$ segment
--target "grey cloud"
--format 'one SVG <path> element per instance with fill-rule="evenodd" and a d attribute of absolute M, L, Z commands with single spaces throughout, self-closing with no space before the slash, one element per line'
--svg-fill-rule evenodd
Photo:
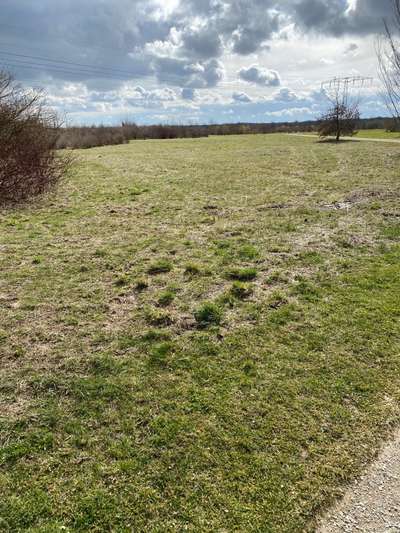
<path fill-rule="evenodd" d="M 185 51 L 188 52 L 191 57 L 202 59 L 207 59 L 211 57 L 219 57 L 223 51 L 223 45 L 221 37 L 216 30 L 211 30 L 207 27 L 197 28 L 190 27 L 184 31 L 182 37 L 182 44 Z"/>
<path fill-rule="evenodd" d="M 197 93 L 195 89 L 187 87 L 182 89 L 181 94 L 182 98 L 185 100 L 193 101 L 194 100 L 197 98 Z"/>
<path fill-rule="evenodd" d="M 216 44 L 215 35 L 219 36 L 224 42 L 226 46 L 231 46 L 234 52 L 241 55 L 246 55 L 255 52 L 269 40 L 275 32 L 279 30 L 282 13 L 278 13 L 279 2 L 275 0 L 186 0 L 181 5 L 178 11 L 184 21 L 192 18 L 201 17 L 207 20 L 211 42 Z"/>
<path fill-rule="evenodd" d="M 291 89 L 287 88 L 281 88 L 274 96 L 274 100 L 280 102 L 294 102 L 298 100 L 299 100 L 299 98 Z"/>
<path fill-rule="evenodd" d="M 214 87 L 224 78 L 224 66 L 219 60 L 214 59 L 204 62 L 191 63 L 184 59 L 171 58 L 167 57 L 159 57 L 155 59 L 155 72 L 158 79 L 161 82 L 188 88 L 197 89 L 210 87 Z"/>
<path fill-rule="evenodd" d="M 273 70 L 269 70 L 255 65 L 253 65 L 247 68 L 242 68 L 238 73 L 239 78 L 245 81 L 259 85 L 272 87 L 281 85 L 279 73 Z"/>
<path fill-rule="evenodd" d="M 392 0 L 358 0 L 354 9 L 349 9 L 349 5 L 347 0 L 299 0 L 295 2 L 287 2 L 288 9 L 297 26 L 307 31 L 312 31 L 323 34 L 328 34 L 336 36 L 340 36 L 345 34 L 362 35 L 383 31 L 383 18 L 393 18 L 393 4 Z M 293 4 L 291 8 L 289 4 Z"/>

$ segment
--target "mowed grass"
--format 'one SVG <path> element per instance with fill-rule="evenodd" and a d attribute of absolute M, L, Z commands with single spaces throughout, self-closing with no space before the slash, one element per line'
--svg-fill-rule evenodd
<path fill-rule="evenodd" d="M 370 130 L 360 130 L 356 135 L 356 137 L 363 138 L 367 138 L 374 139 L 372 138 L 383 139 L 390 139 L 399 140 L 400 142 L 400 132 L 390 132 L 383 129 L 372 129 Z"/>
<path fill-rule="evenodd" d="M 0 212 L 0 329 L 1 377 L 0 530 L 13 532 L 102 531 L 236 531 L 293 532 L 312 530 L 317 516 L 345 489 L 399 422 L 400 378 L 400 275 L 399 146 L 379 143 L 317 143 L 312 139 L 275 134 L 186 140 L 134 142 L 128 145 L 77 152 L 78 162 L 57 194 L 20 209 Z"/>

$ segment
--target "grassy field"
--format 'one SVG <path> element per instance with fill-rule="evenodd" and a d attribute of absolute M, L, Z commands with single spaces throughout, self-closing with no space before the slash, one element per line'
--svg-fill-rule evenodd
<path fill-rule="evenodd" d="M 361 130 L 357 133 L 356 137 L 363 138 L 369 138 L 374 139 L 372 138 L 383 139 L 398 139 L 400 142 L 400 133 L 398 132 L 389 132 L 383 129 L 373 129 L 371 130 Z"/>
<path fill-rule="evenodd" d="M 10 532 L 246 531 L 287 533 L 312 530 L 317 516 L 343 491 L 400 421 L 400 238 L 399 183 L 400 148 L 394 144 L 366 143 L 323 144 L 307 138 L 271 135 L 164 141 L 137 141 L 128 145 L 77 152 L 78 162 L 57 194 L 18 210 L 0 212 L 0 331 L 1 375 L 0 530 Z"/>

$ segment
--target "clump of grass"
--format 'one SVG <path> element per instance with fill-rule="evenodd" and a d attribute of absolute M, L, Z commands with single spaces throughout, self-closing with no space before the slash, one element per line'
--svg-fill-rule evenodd
<path fill-rule="evenodd" d="M 244 300 L 245 299 L 250 297 L 253 293 L 253 288 L 250 284 L 239 281 L 235 281 L 232 286 L 230 290 L 231 295 L 238 299 Z"/>
<path fill-rule="evenodd" d="M 114 284 L 118 287 L 122 287 L 128 285 L 129 283 L 129 279 L 126 275 L 122 275 L 118 277 Z"/>
<path fill-rule="evenodd" d="M 144 193 L 147 190 L 142 190 L 138 188 L 135 187 L 129 190 L 128 191 L 129 196 L 133 197 L 138 196 Z"/>
<path fill-rule="evenodd" d="M 126 350 L 132 348 L 136 346 L 138 342 L 137 337 L 127 334 L 121 334 L 118 338 L 118 348 L 121 350 Z"/>
<path fill-rule="evenodd" d="M 157 302 L 159 306 L 166 307 L 172 303 L 175 297 L 175 296 L 174 292 L 170 290 L 165 290 L 167 291 L 164 291 L 160 294 Z"/>
<path fill-rule="evenodd" d="M 304 299 L 308 301 L 317 301 L 320 297 L 320 293 L 318 287 L 314 284 L 309 281 L 305 280 L 301 280 L 293 287 L 293 293 L 298 296 L 300 296 Z"/>
<path fill-rule="evenodd" d="M 100 258 L 106 257 L 107 254 L 106 250 L 102 249 L 96 249 L 94 253 L 94 256 Z"/>
<path fill-rule="evenodd" d="M 200 274 L 201 273 L 201 269 L 200 268 L 197 264 L 193 263 L 188 263 L 185 267 L 184 274 L 190 276 L 195 276 Z"/>
<path fill-rule="evenodd" d="M 170 342 L 163 342 L 154 346 L 150 352 L 149 356 L 149 360 L 150 364 L 157 366 L 166 366 L 167 357 L 173 349 L 173 344 Z"/>
<path fill-rule="evenodd" d="M 254 280 L 257 276 L 257 269 L 256 269 L 252 267 L 248 267 L 244 268 L 234 268 L 226 272 L 226 276 L 230 279 L 240 281 L 249 281 Z"/>
<path fill-rule="evenodd" d="M 170 334 L 167 330 L 159 329 L 149 329 L 140 339 L 142 342 L 147 343 L 166 341 L 170 339 Z"/>
<path fill-rule="evenodd" d="M 169 260 L 165 259 L 159 259 L 151 264 L 148 269 L 148 273 L 152 275 L 154 275 L 171 272 L 172 268 L 172 264 Z"/>
<path fill-rule="evenodd" d="M 323 258 L 321 254 L 315 251 L 307 251 L 299 254 L 299 259 L 304 263 L 302 264 L 313 265 L 318 265 L 323 263 Z"/>
<path fill-rule="evenodd" d="M 275 290 L 270 296 L 269 300 L 268 301 L 268 307 L 271 309 L 277 309 L 288 302 L 285 296 L 281 291 Z"/>
<path fill-rule="evenodd" d="M 215 244 L 218 250 L 226 250 L 230 248 L 231 246 L 231 245 L 230 241 L 226 240 L 222 240 L 220 241 L 216 241 Z"/>
<path fill-rule="evenodd" d="M 288 278 L 282 273 L 278 271 L 274 271 L 267 277 L 266 282 L 269 285 L 275 285 L 280 283 L 284 283 L 288 281 Z"/>
<path fill-rule="evenodd" d="M 251 359 L 247 359 L 244 363 L 242 369 L 245 374 L 249 376 L 255 376 L 257 373 L 257 371 L 255 363 Z"/>
<path fill-rule="evenodd" d="M 0 344 L 5 341 L 8 337 L 7 333 L 3 330 L 0 329 Z"/>
<path fill-rule="evenodd" d="M 135 284 L 135 289 L 137 292 L 141 292 L 147 289 L 149 285 L 147 280 L 143 279 L 138 279 Z"/>
<path fill-rule="evenodd" d="M 162 325 L 166 326 L 171 324 L 172 319 L 169 313 L 163 310 L 152 308 L 148 308 L 145 313 L 145 316 L 148 323 L 154 326 L 162 326 Z"/>
<path fill-rule="evenodd" d="M 221 322 L 223 313 L 221 308 L 216 304 L 212 302 L 205 302 L 195 311 L 194 316 L 197 323 L 200 327 L 207 327 L 213 325 L 219 325 Z"/>
<path fill-rule="evenodd" d="M 114 358 L 108 355 L 100 355 L 89 359 L 88 364 L 89 368 L 94 374 L 99 375 L 111 375 L 117 373 L 120 369 L 120 363 Z"/>
<path fill-rule="evenodd" d="M 243 245 L 239 250 L 238 252 L 238 256 L 242 259 L 247 260 L 253 260 L 258 258 L 259 256 L 259 252 L 255 246 L 248 244 L 247 245 Z"/>
<path fill-rule="evenodd" d="M 382 231 L 383 235 L 387 238 L 391 240 L 396 240 L 400 238 L 400 223 L 396 223 L 392 224 L 389 224 L 384 227 Z"/>

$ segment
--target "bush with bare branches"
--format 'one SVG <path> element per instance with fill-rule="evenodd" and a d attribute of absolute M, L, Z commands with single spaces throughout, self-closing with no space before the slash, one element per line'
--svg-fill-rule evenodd
<path fill-rule="evenodd" d="M 69 163 L 68 158 L 56 154 L 55 150 L 59 127 L 59 123 L 55 114 L 46 109 L 42 93 L 25 90 L 15 83 L 10 75 L 4 72 L 0 72 L 0 205 L 19 202 L 42 193 L 57 183 L 65 172 Z"/>
<path fill-rule="evenodd" d="M 385 87 L 385 99 L 388 107 L 397 124 L 397 129 L 400 129 L 400 0 L 392 0 L 394 9 L 393 21 L 384 20 L 385 31 L 384 35 L 378 40 L 378 46 L 377 50 L 378 54 L 380 75 Z"/>

